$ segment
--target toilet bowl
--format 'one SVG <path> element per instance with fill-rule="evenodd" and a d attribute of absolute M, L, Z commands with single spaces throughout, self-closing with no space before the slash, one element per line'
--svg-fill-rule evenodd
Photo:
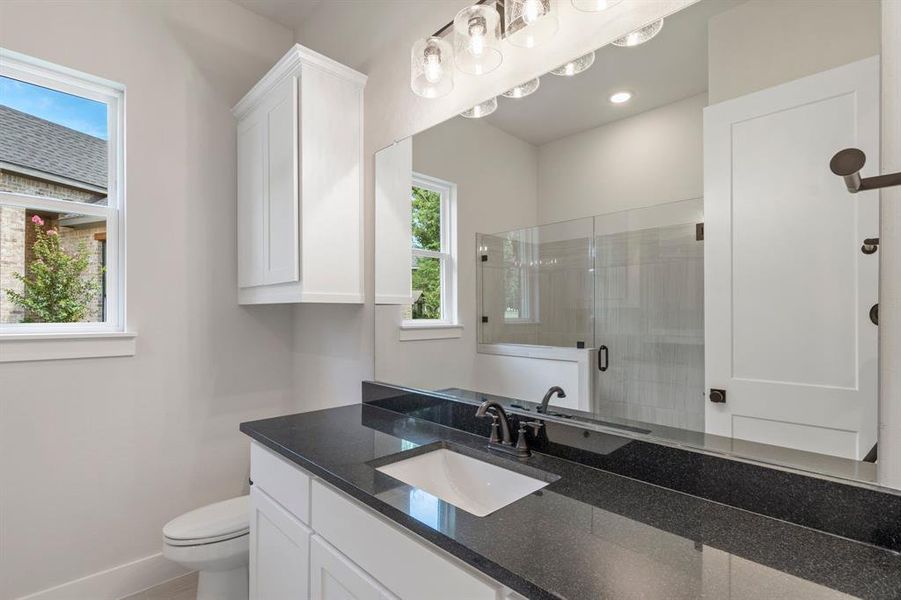
<path fill-rule="evenodd" d="M 249 496 L 242 496 L 202 507 L 184 514 L 167 523 L 163 529 L 163 555 L 169 559 L 199 573 L 197 595 L 197 600 L 248 600 L 249 512 Z"/>

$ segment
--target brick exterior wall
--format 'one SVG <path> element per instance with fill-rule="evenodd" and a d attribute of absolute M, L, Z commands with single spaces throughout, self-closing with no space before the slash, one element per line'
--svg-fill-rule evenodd
<path fill-rule="evenodd" d="M 0 206 L 0 323 L 20 323 L 23 317 L 22 310 L 8 300 L 5 290 L 10 289 L 21 292 L 23 285 L 13 278 L 13 273 L 25 273 L 28 265 L 33 258 L 31 250 L 35 236 L 30 220 L 35 212 L 19 208 Z M 104 234 L 106 229 L 104 223 L 73 227 L 61 227 L 56 217 L 39 212 L 47 227 L 54 227 L 59 231 L 61 248 L 71 253 L 77 251 L 80 243 L 84 241 L 89 253 L 89 266 L 85 275 L 100 279 L 103 257 L 103 242 L 95 239 L 95 234 Z M 78 201 L 94 201 L 104 195 L 7 172 L 0 172 L 0 191 Z M 99 289 L 83 321 L 88 322 L 102 321 L 103 316 L 103 291 Z"/>
<path fill-rule="evenodd" d="M 10 289 L 21 293 L 23 286 L 13 277 L 13 273 L 23 273 L 25 268 L 25 256 L 23 251 L 25 247 L 26 227 L 25 209 L 5 206 L 0 206 L 0 323 L 12 323 L 21 322 L 22 316 L 22 310 L 7 300 L 5 290 Z"/>
<path fill-rule="evenodd" d="M 25 194 L 29 195 L 84 202 L 92 202 L 106 195 L 105 194 L 84 190 L 41 180 L 18 174 L 0 170 L 0 191 Z"/>

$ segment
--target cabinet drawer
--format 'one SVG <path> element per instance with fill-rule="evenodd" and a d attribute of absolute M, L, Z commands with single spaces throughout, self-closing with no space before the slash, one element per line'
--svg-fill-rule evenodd
<path fill-rule="evenodd" d="M 251 479 L 254 485 L 267 493 L 273 499 L 292 513 L 301 521 L 306 524 L 310 524 L 310 476 L 294 464 L 279 456 L 256 442 L 251 443 Z"/>
<path fill-rule="evenodd" d="M 499 589 L 452 562 L 452 557 L 446 556 L 384 521 L 380 517 L 318 481 L 312 483 L 312 522 L 314 530 L 342 553 L 403 600 L 461 600 L 496 600 Z"/>

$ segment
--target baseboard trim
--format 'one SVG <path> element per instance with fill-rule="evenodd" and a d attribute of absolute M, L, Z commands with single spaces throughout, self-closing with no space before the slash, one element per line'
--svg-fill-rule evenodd
<path fill-rule="evenodd" d="M 18 600 L 117 600 L 191 572 L 163 557 L 161 553 L 152 555 L 99 572 L 19 598 Z"/>

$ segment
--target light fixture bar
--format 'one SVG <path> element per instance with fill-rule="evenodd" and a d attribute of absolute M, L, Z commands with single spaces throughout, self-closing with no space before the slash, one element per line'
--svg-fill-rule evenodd
<path fill-rule="evenodd" d="M 472 6 L 487 5 L 494 4 L 500 19 L 499 25 L 500 29 L 500 37 L 503 38 L 505 34 L 504 3 L 504 0 L 479 0 Z M 454 21 L 452 20 L 434 33 L 431 37 L 444 37 L 449 32 L 453 30 L 454 25 Z"/>

